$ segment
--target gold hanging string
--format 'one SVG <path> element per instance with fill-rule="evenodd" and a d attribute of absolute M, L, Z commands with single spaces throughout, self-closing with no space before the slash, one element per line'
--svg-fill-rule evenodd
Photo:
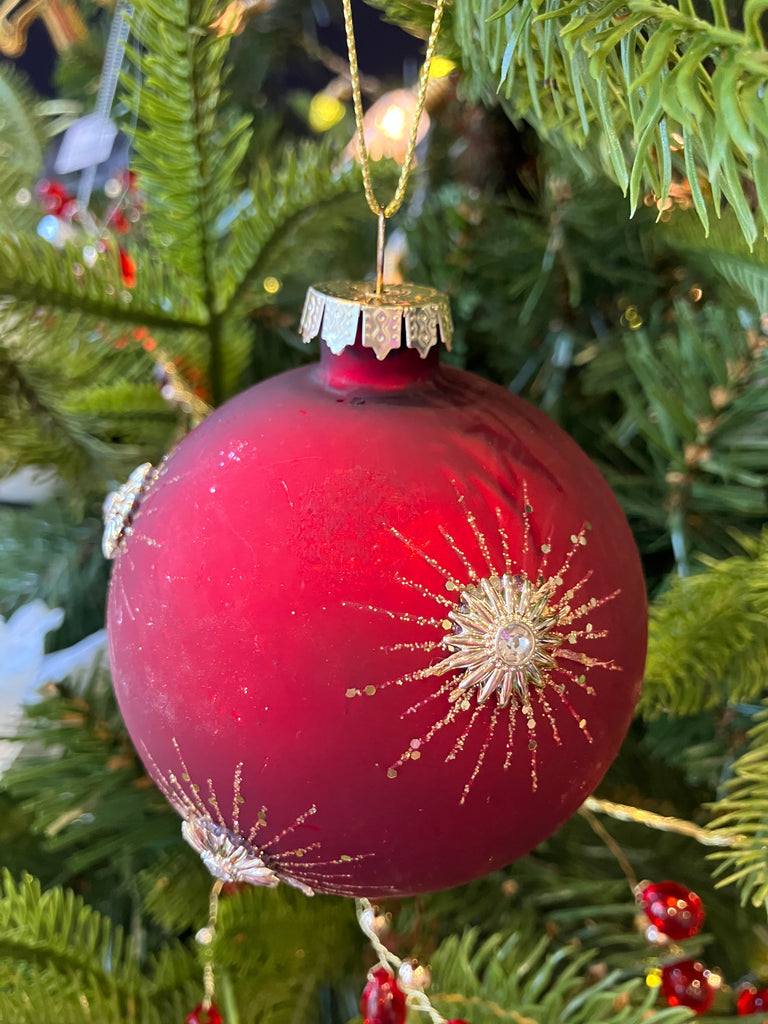
<path fill-rule="evenodd" d="M 689 822 L 629 805 L 620 804 L 589 796 L 582 806 L 585 810 L 607 815 L 621 821 L 637 823 L 653 829 L 670 832 L 689 837 L 703 845 L 721 847 L 737 846 L 743 837 L 736 834 L 726 835 L 715 833 Z"/>
<path fill-rule="evenodd" d="M 363 176 L 365 196 L 371 212 L 378 218 L 377 273 L 376 294 L 381 295 L 383 283 L 384 231 L 385 221 L 394 215 L 402 205 L 413 161 L 419 124 L 423 110 L 429 78 L 430 69 L 446 0 L 436 0 L 435 12 L 420 75 L 416 109 L 413 118 L 405 157 L 394 197 L 386 206 L 381 204 L 374 194 L 368 149 L 365 141 L 359 67 L 352 19 L 351 0 L 343 0 L 344 17 L 356 127 L 357 142 Z"/>

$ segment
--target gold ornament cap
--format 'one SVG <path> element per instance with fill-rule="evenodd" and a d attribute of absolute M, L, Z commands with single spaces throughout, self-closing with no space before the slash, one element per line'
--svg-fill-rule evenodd
<path fill-rule="evenodd" d="M 390 284 L 384 286 L 378 295 L 372 282 L 335 281 L 313 285 L 308 289 L 299 328 L 304 343 L 308 343 L 320 335 L 332 353 L 339 355 L 345 347 L 354 345 L 360 328 L 363 346 L 372 349 L 381 361 L 392 350 L 401 348 L 405 338 L 405 347 L 416 349 L 424 359 L 432 347 L 441 341 L 449 351 L 452 345 L 453 325 L 448 297 L 433 288 L 411 284 Z"/>

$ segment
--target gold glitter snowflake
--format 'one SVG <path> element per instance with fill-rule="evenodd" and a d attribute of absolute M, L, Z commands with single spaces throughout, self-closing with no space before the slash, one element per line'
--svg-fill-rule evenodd
<path fill-rule="evenodd" d="M 443 527 L 438 528 L 448 548 L 444 557 L 437 560 L 392 526 L 390 531 L 431 569 L 440 581 L 433 587 L 402 577 L 400 583 L 421 594 L 433 612 L 418 614 L 369 605 L 363 607 L 392 619 L 413 623 L 429 631 L 429 639 L 386 646 L 384 651 L 449 652 L 431 665 L 385 681 L 347 690 L 347 697 L 373 696 L 389 686 L 406 686 L 418 695 L 417 683 L 440 676 L 445 682 L 405 707 L 403 719 L 431 706 L 436 714 L 432 726 L 410 740 L 408 747 L 386 772 L 393 779 L 407 762 L 419 762 L 428 744 L 447 726 L 458 734 L 445 759 L 450 762 L 463 754 L 469 736 L 476 727 L 484 729 L 483 740 L 460 799 L 463 804 L 482 767 L 503 716 L 507 734 L 504 768 L 508 768 L 520 739 L 516 734 L 519 717 L 523 717 L 532 789 L 537 789 L 537 733 L 543 718 L 556 745 L 562 745 L 555 709 L 558 703 L 575 722 L 587 742 L 592 742 L 586 720 L 569 701 L 568 688 L 595 695 L 586 675 L 591 668 L 619 670 L 613 662 L 595 657 L 588 648 L 608 635 L 588 621 L 595 611 L 618 595 L 619 591 L 580 600 L 578 596 L 594 573 L 588 569 L 572 580 L 573 567 L 588 541 L 589 524 L 570 536 L 570 547 L 555 570 L 548 569 L 551 540 L 535 546 L 532 525 L 532 509 L 523 486 L 522 541 L 513 559 L 503 511 L 495 508 L 496 535 L 486 536 L 459 488 L 456 495 L 471 536 L 461 544 Z M 537 564 L 533 578 L 521 570 L 532 563 Z M 458 571 L 446 567 L 456 560 L 462 568 Z"/>

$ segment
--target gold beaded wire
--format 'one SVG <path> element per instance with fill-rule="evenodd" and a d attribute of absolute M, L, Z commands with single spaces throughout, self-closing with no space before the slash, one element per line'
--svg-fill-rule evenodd
<path fill-rule="evenodd" d="M 399 210 L 404 198 L 413 161 L 419 124 L 425 101 L 431 66 L 446 0 L 436 0 L 435 11 L 420 75 L 416 109 L 413 118 L 405 157 L 394 196 L 387 205 L 382 205 L 374 194 L 370 165 L 370 158 L 365 139 L 359 69 L 352 17 L 351 0 L 343 0 L 344 18 L 356 128 L 357 143 L 363 178 L 365 196 L 370 210 L 378 219 L 376 295 L 381 295 L 383 284 L 383 274 L 385 222 Z"/>

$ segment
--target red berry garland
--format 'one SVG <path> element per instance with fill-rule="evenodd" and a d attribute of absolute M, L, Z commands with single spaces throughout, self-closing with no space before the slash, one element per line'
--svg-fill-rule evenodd
<path fill-rule="evenodd" d="M 223 1024 L 223 1020 L 215 1004 L 211 1004 L 207 1011 L 204 1008 L 200 1003 L 186 1018 L 186 1024 Z"/>
<path fill-rule="evenodd" d="M 737 1013 L 740 1015 L 747 1015 L 761 1012 L 768 1011 L 768 988 L 758 989 L 753 986 L 749 986 L 740 991 L 737 1001 Z"/>
<path fill-rule="evenodd" d="M 640 904 L 651 923 L 663 934 L 674 940 L 680 940 L 692 937 L 700 931 L 705 915 L 700 897 L 685 886 L 674 881 L 662 881 L 648 884 L 640 893 Z"/>
<path fill-rule="evenodd" d="M 363 1024 L 404 1024 L 407 1013 L 405 996 L 393 975 L 382 966 L 369 973 L 369 979 L 363 991 L 360 1004 Z"/>
<path fill-rule="evenodd" d="M 685 959 L 663 966 L 661 985 L 663 993 L 670 1006 L 686 1006 L 698 1014 L 703 1014 L 711 1007 L 716 991 L 710 983 L 710 972 L 701 962 L 690 959 Z"/>

